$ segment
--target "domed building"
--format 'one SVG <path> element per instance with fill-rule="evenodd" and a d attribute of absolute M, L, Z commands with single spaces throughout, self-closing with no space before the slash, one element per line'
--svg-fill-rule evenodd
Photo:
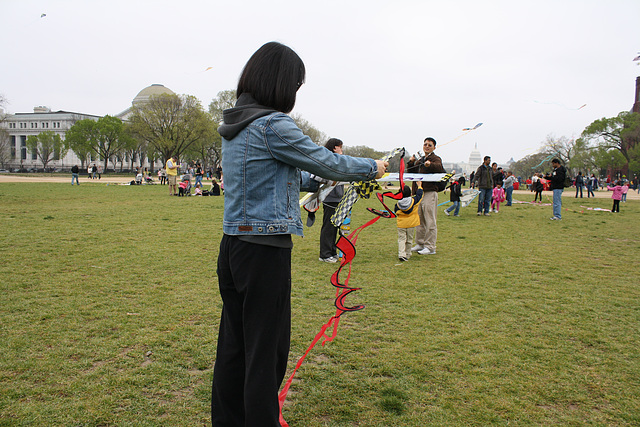
<path fill-rule="evenodd" d="M 469 156 L 469 165 L 473 168 L 474 164 L 476 168 L 482 164 L 482 157 L 480 152 L 477 148 L 477 143 L 476 143 L 473 150 L 472 151 Z"/>
<path fill-rule="evenodd" d="M 8 152 L 8 159 L 3 166 L 13 171 L 39 170 L 45 166 L 35 153 L 28 148 L 26 141 L 29 135 L 36 135 L 44 131 L 50 130 L 59 135 L 64 139 L 67 131 L 80 119 L 98 120 L 100 116 L 68 111 L 51 111 L 51 108 L 44 106 L 36 106 L 32 113 L 24 113 L 6 114 L 5 120 L 0 125 L 6 129 L 9 141 Z M 160 84 L 152 84 L 139 92 L 133 99 L 130 107 L 114 116 L 124 121 L 128 119 L 131 114 L 133 106 L 143 104 L 153 96 L 165 94 L 176 95 L 172 90 Z M 74 164 L 85 166 L 87 164 L 100 163 L 99 158 L 79 159 L 73 151 L 69 150 L 64 158 L 52 160 L 47 164 L 47 170 L 67 170 Z M 148 159 L 139 160 L 132 163 L 130 159 L 112 159 L 109 166 L 130 169 L 141 164 L 145 167 L 150 166 Z M 158 167 L 163 166 L 158 160 L 153 166 Z"/>
<path fill-rule="evenodd" d="M 132 101 L 132 107 L 148 102 L 151 97 L 164 94 L 175 95 L 175 93 L 170 89 L 160 84 L 153 84 L 143 89 L 136 95 Z M 115 116 L 123 120 L 127 120 L 131 114 L 132 108 L 130 107 Z"/>

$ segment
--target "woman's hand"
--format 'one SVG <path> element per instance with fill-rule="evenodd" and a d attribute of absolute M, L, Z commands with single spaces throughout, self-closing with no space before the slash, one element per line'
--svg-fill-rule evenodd
<path fill-rule="evenodd" d="M 380 178 L 386 173 L 386 169 L 389 165 L 389 163 L 385 161 L 377 160 L 376 161 L 377 167 L 378 173 L 377 171 L 376 179 Z"/>

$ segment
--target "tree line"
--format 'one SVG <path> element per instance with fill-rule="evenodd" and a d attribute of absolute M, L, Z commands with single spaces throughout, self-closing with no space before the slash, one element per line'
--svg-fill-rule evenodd
<path fill-rule="evenodd" d="M 618 172 L 622 175 L 626 174 L 629 179 L 635 174 L 640 174 L 640 113 L 624 111 L 620 113 L 615 117 L 598 119 L 585 128 L 579 138 L 555 137 L 549 134 L 538 152 L 527 156 L 513 164 L 511 168 L 515 176 L 529 177 L 534 173 L 548 170 L 550 159 L 559 158 L 567 168 L 574 174 L 579 171 L 595 173 L 600 176 L 606 175 L 608 171 Z"/>
<path fill-rule="evenodd" d="M 235 90 L 226 90 L 218 93 L 206 110 L 196 97 L 188 95 L 163 94 L 151 97 L 148 102 L 132 106 L 132 113 L 126 122 L 108 115 L 95 120 L 87 119 L 77 121 L 67 132 L 64 141 L 53 130 L 27 137 L 27 146 L 40 160 L 46 169 L 50 162 L 64 157 L 69 150 L 75 152 L 83 168 L 86 162 L 98 159 L 103 162 L 103 170 L 116 169 L 119 162 L 121 170 L 125 162 L 142 165 L 146 158 L 152 166 L 158 159 L 164 163 L 169 157 L 176 157 L 185 162 L 199 162 L 206 167 L 215 167 L 221 161 L 221 137 L 216 130 L 223 119 L 223 111 L 234 106 L 236 101 Z M 640 173 L 640 113 L 624 111 L 615 117 L 598 119 L 585 128 L 580 137 L 574 139 L 549 135 L 538 152 L 527 156 L 512 164 L 511 169 L 516 176 L 529 176 L 535 172 L 547 171 L 551 158 L 559 158 L 572 172 L 583 171 L 596 172 L 602 176 L 608 170 L 617 170 L 631 175 Z M 298 114 L 293 114 L 292 118 L 301 130 L 317 144 L 322 145 L 328 140 L 327 136 Z M 345 147 L 345 154 L 357 157 L 381 158 L 385 153 L 363 145 Z M 389 170 L 398 170 L 399 159 L 392 159 Z M 0 140 L 6 142 L 6 131 L 0 128 Z M 5 155 L 8 150 L 0 145 L 0 154 Z"/>

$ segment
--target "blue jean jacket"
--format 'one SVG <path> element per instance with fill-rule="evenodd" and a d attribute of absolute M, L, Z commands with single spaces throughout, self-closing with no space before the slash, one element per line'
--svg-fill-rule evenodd
<path fill-rule="evenodd" d="M 330 180 L 341 181 L 360 181 L 374 179 L 377 173 L 377 166 L 375 160 L 335 154 L 316 144 L 299 129 L 291 118 L 285 114 L 277 112 L 256 119 L 230 140 L 222 139 L 222 164 L 225 199 L 223 233 L 230 235 L 265 235 L 288 234 L 303 235 L 303 225 L 301 220 L 299 203 L 300 191 L 317 191 L 318 183 L 311 179 L 308 172 Z"/>

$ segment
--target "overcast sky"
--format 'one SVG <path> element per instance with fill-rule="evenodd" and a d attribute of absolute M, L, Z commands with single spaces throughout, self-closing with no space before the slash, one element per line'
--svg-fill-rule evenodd
<path fill-rule="evenodd" d="M 307 68 L 307 83 L 300 89 L 294 111 L 329 136 L 341 138 L 348 145 L 367 145 L 381 151 L 402 145 L 412 152 L 419 150 L 426 135 L 438 140 L 437 152 L 445 162 L 466 161 L 476 142 L 481 153 L 501 163 L 513 158 L 517 160 L 540 149 L 547 135 L 576 137 L 595 119 L 614 116 L 632 107 L 639 67 L 633 60 L 640 50 L 640 0 L 630 0 L 386 1 L 362 0 L 272 1 L 0 0 L 0 26 L 3 40 L 0 61 L 0 93 L 8 100 L 7 112 L 33 112 L 33 106 L 98 115 L 117 114 L 128 107 L 138 91 L 154 83 L 162 84 L 179 94 L 195 95 L 206 108 L 219 91 L 235 88 L 240 71 L 252 53 L 264 43 L 273 40 L 289 45 L 301 56 Z M 461 129 L 484 123 L 480 128 L 465 134 Z"/>

